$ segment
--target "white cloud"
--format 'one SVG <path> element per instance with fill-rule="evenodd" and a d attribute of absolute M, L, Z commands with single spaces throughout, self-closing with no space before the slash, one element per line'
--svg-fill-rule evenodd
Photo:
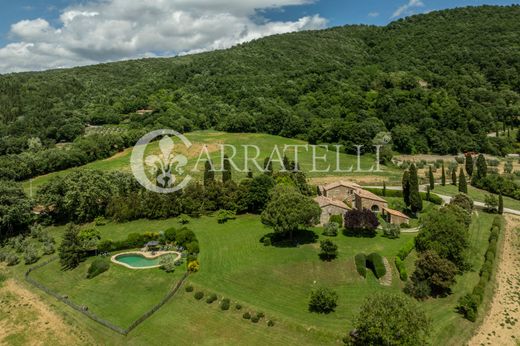
<path fill-rule="evenodd" d="M 327 20 L 317 15 L 303 17 L 295 21 L 270 21 L 260 17 L 261 10 L 308 3 L 313 0 L 92 0 L 83 4 L 67 8 L 60 14 L 60 24 L 55 27 L 44 19 L 24 20 L 12 25 L 9 35 L 13 42 L 0 48 L 0 73 L 19 71 L 66 67 L 148 56 L 185 54 L 229 47 L 235 44 L 274 34 L 322 28 L 326 26 Z"/>
<path fill-rule="evenodd" d="M 370 12 L 369 14 L 368 12 L 368 17 L 374 18 L 379 17 L 380 13 L 378 12 Z"/>
<path fill-rule="evenodd" d="M 423 2 L 420 0 L 410 0 L 405 4 L 401 6 L 395 11 L 391 17 L 392 19 L 395 18 L 399 17 L 403 15 L 410 15 L 414 13 L 414 9 L 425 6 Z"/>

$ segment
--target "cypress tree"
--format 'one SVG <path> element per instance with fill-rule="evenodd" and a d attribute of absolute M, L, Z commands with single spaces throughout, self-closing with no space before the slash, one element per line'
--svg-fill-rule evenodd
<path fill-rule="evenodd" d="M 459 192 L 467 194 L 468 192 L 466 178 L 464 172 L 465 171 L 461 168 L 460 167 L 459 178 Z"/>
<path fill-rule="evenodd" d="M 430 201 L 430 193 L 431 191 L 430 186 L 427 186 L 426 196 L 426 200 L 429 201 Z"/>
<path fill-rule="evenodd" d="M 282 170 L 284 170 L 288 171 L 290 168 L 290 163 L 288 157 L 285 155 L 284 154 L 283 161 L 283 165 Z"/>
<path fill-rule="evenodd" d="M 441 181 L 441 185 L 444 186 L 446 185 L 446 177 L 444 163 L 442 163 L 442 170 Z"/>
<path fill-rule="evenodd" d="M 386 197 L 386 181 L 383 181 L 383 188 L 382 193 L 383 197 Z"/>
<path fill-rule="evenodd" d="M 457 186 L 457 177 L 456 168 L 453 168 L 451 174 L 452 181 L 452 185 Z"/>
<path fill-rule="evenodd" d="M 476 164 L 476 168 L 477 170 L 474 179 L 478 180 L 486 177 L 487 175 L 487 164 L 485 158 L 483 154 L 480 154 L 477 159 Z"/>
<path fill-rule="evenodd" d="M 266 157 L 264 160 L 264 173 L 268 175 L 272 176 L 273 172 L 273 167 L 272 162 L 269 157 Z"/>
<path fill-rule="evenodd" d="M 410 208 L 413 213 L 417 213 L 423 209 L 423 205 L 421 197 L 419 191 L 419 186 L 417 170 L 415 164 L 412 164 L 410 168 L 409 186 L 410 190 Z"/>
<path fill-rule="evenodd" d="M 410 179 L 409 171 L 406 171 L 403 173 L 402 184 L 403 198 L 404 202 L 407 207 L 410 206 L 410 186 L 409 177 Z"/>
<path fill-rule="evenodd" d="M 212 162 L 209 160 L 208 159 L 205 163 L 204 180 L 204 185 L 207 186 L 212 183 L 214 182 L 215 178 L 215 171 L 214 173 Z"/>
<path fill-rule="evenodd" d="M 503 199 L 502 193 L 500 193 L 499 196 L 498 213 L 502 215 L 504 210 Z"/>
<path fill-rule="evenodd" d="M 229 158 L 226 153 L 224 156 L 223 164 L 222 179 L 223 183 L 225 183 L 231 181 L 232 179 L 231 165 L 229 159 Z"/>
<path fill-rule="evenodd" d="M 68 224 L 63 237 L 62 243 L 59 248 L 59 253 L 60 263 L 63 270 L 76 268 L 82 260 L 84 253 L 79 236 L 79 228 L 73 224 Z"/>
<path fill-rule="evenodd" d="M 474 165 L 473 158 L 471 154 L 467 154 L 469 155 L 466 155 L 466 159 L 465 164 L 466 171 L 469 177 L 470 177 L 473 175 L 473 171 Z"/>
<path fill-rule="evenodd" d="M 429 189 L 432 190 L 435 188 L 435 182 L 433 173 L 432 168 L 430 165 L 429 170 Z"/>

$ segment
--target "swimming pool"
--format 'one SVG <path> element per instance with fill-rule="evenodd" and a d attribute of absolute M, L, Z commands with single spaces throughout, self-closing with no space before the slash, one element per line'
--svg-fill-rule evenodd
<path fill-rule="evenodd" d="M 161 257 L 169 255 L 177 255 L 177 260 L 181 257 L 181 253 L 171 251 L 169 252 L 161 252 L 154 255 L 136 252 L 132 253 L 125 253 L 119 254 L 112 256 L 112 262 L 116 263 L 131 269 L 148 269 L 160 267 L 160 263 Z"/>

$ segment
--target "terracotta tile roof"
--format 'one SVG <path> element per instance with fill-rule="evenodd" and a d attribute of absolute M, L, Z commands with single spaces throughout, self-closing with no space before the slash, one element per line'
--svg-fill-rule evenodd
<path fill-rule="evenodd" d="M 336 200 L 334 200 L 330 198 L 322 196 L 318 196 L 313 199 L 319 204 L 319 206 L 322 208 L 329 205 L 338 206 L 336 207 L 342 208 L 347 210 L 350 209 L 344 202 Z"/>
<path fill-rule="evenodd" d="M 379 196 L 378 196 L 371 192 L 361 189 L 358 190 L 354 193 L 362 198 L 364 198 L 376 201 L 387 203 L 387 201 Z"/>
<path fill-rule="evenodd" d="M 408 216 L 399 211 L 387 208 L 383 208 L 386 212 L 392 215 L 400 217 L 407 219 L 411 219 Z"/>
<path fill-rule="evenodd" d="M 362 187 L 361 186 L 353 182 L 343 181 L 337 181 L 339 182 L 335 182 L 324 185 L 323 188 L 326 191 L 336 188 L 340 186 L 343 186 L 355 189 L 359 189 Z"/>

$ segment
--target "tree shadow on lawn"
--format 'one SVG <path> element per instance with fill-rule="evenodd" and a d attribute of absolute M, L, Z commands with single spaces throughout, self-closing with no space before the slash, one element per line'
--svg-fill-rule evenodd
<path fill-rule="evenodd" d="M 290 234 L 272 232 L 267 234 L 260 238 L 260 242 L 265 244 L 265 239 L 268 238 L 270 239 L 270 244 L 275 247 L 287 248 L 292 247 L 297 247 L 300 245 L 311 244 L 316 243 L 319 237 L 316 233 L 310 230 L 300 230 L 293 233 L 292 240 L 289 235 Z"/>

